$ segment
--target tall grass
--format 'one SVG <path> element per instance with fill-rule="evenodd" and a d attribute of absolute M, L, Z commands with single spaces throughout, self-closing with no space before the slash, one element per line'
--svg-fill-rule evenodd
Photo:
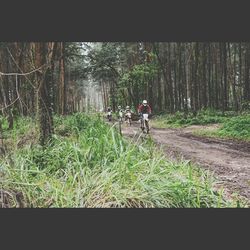
<path fill-rule="evenodd" d="M 27 141 L 33 141 L 33 142 L 37 139 L 38 135 L 37 130 L 38 128 L 35 122 L 32 118 L 28 117 L 15 117 L 13 125 L 13 129 L 8 129 L 8 123 L 6 118 L 0 117 L 1 122 L 2 126 L 2 134 L 0 135 L 2 139 L 3 145 L 0 146 L 4 147 L 9 153 L 9 151 L 13 151 L 18 150 L 18 149 L 21 145 L 25 145 Z"/>
<path fill-rule="evenodd" d="M 135 144 L 131 144 L 118 133 L 115 128 L 108 126 L 96 116 L 86 116 L 79 113 L 71 116 L 55 118 L 56 133 L 50 146 L 44 149 L 38 146 L 23 147 L 0 161 L 0 189 L 21 192 L 26 207 L 160 207 L 233 207 L 237 204 L 233 201 L 225 201 L 222 192 L 214 191 L 215 180 L 205 171 L 196 168 L 188 162 L 173 163 L 166 159 L 162 152 L 151 143 L 147 141 Z"/>

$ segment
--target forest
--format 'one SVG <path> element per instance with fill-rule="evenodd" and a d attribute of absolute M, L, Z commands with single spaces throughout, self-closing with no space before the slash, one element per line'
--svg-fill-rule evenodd
<path fill-rule="evenodd" d="M 250 187 L 250 43 L 216 42 L 0 42 L 0 207 L 141 207 L 249 207 Z M 138 106 L 146 99 L 152 110 L 149 119 L 149 134 L 141 133 L 139 121 Z M 130 125 L 119 119 L 119 106 L 123 107 L 129 106 L 134 116 Z M 112 108 L 112 122 L 107 120 L 107 107 Z"/>

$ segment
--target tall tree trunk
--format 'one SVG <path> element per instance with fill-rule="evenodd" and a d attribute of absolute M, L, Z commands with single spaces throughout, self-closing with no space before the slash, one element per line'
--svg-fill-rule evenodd
<path fill-rule="evenodd" d="M 227 73 L 227 43 L 224 42 L 223 45 L 223 56 L 224 62 L 223 60 L 224 70 L 224 102 L 225 110 L 229 109 L 228 108 L 228 90 Z"/>
<path fill-rule="evenodd" d="M 59 93 L 59 113 L 63 115 L 66 111 L 66 104 L 65 106 L 66 100 L 65 101 L 66 97 L 65 78 L 65 57 L 64 52 L 65 48 L 65 44 L 66 43 L 62 42 L 60 44 L 60 55 L 59 68 L 60 76 Z"/>
<path fill-rule="evenodd" d="M 38 93 L 39 95 L 39 104 L 40 126 L 40 142 L 43 146 L 49 142 L 51 138 L 53 131 L 53 123 L 51 101 L 51 95 L 50 91 L 52 83 L 51 81 L 52 75 L 51 68 L 48 68 L 48 66 L 44 66 L 45 70 L 38 71 L 36 72 L 39 85 Z M 47 63 L 46 56 L 48 52 L 48 43 L 42 42 L 38 43 L 35 43 L 36 68 L 37 67 L 38 68 L 46 64 Z"/>
<path fill-rule="evenodd" d="M 245 105 L 247 108 L 250 103 L 250 85 L 249 72 L 250 74 L 249 70 L 250 66 L 249 68 L 250 60 L 250 46 L 248 42 L 246 45 L 246 57 L 245 62 L 246 60 L 245 72 L 245 76 L 244 93 L 244 99 Z"/>

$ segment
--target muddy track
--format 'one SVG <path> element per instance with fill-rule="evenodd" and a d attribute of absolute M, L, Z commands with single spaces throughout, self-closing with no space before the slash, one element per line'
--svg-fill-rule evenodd
<path fill-rule="evenodd" d="M 245 142 L 229 139 L 222 139 L 212 138 L 200 136 L 195 135 L 191 133 L 183 133 L 185 134 L 180 134 L 180 136 L 196 140 L 198 140 L 205 143 L 218 143 L 225 146 L 225 147 L 229 148 L 250 154 L 250 144 L 249 142 Z"/>
<path fill-rule="evenodd" d="M 238 141 L 228 140 L 213 139 L 196 136 L 192 134 L 193 130 L 197 129 L 197 126 L 192 128 L 176 129 L 159 129 L 151 128 L 150 135 L 158 145 L 160 145 L 169 156 L 176 159 L 180 157 L 191 161 L 197 164 L 201 167 L 208 169 L 214 173 L 220 184 L 232 193 L 238 193 L 247 198 L 250 202 L 250 143 L 246 143 Z M 136 137 L 141 134 L 138 123 L 134 123 L 131 127 L 124 125 L 122 129 L 124 135 L 132 137 Z"/>

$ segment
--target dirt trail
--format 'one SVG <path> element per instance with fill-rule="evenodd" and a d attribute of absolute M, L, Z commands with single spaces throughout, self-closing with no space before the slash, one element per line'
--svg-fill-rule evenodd
<path fill-rule="evenodd" d="M 250 200 L 250 143 L 245 143 L 227 140 L 204 138 L 192 135 L 192 131 L 198 128 L 202 128 L 202 126 L 193 126 L 182 129 L 158 129 L 152 128 L 150 134 L 154 141 L 161 146 L 169 156 L 175 158 L 182 157 L 196 163 L 202 167 L 208 169 L 214 173 L 221 185 L 227 188 L 232 193 L 236 192 Z M 131 136 L 137 136 L 141 133 L 139 129 L 139 125 L 134 122 L 134 123 L 131 127 L 124 125 L 122 129 L 124 135 Z"/>

